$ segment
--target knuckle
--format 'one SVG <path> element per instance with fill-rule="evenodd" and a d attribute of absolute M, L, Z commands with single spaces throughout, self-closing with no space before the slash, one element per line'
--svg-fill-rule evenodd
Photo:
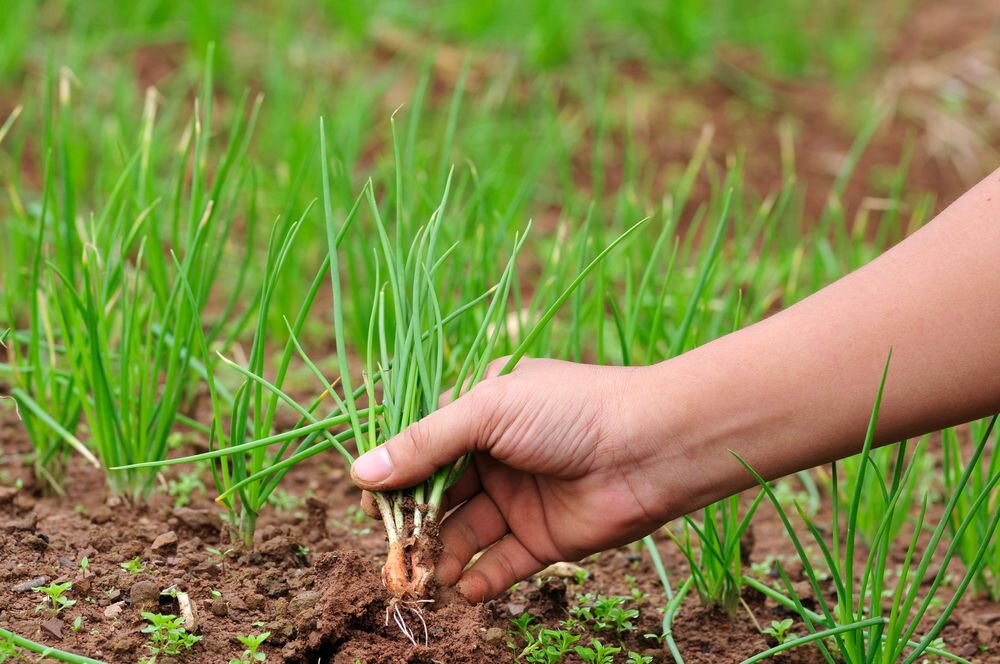
<path fill-rule="evenodd" d="M 487 366 L 487 370 L 485 374 L 486 378 L 493 378 L 499 376 L 504 367 L 505 367 L 511 356 L 510 355 L 506 355 L 490 362 Z"/>
<path fill-rule="evenodd" d="M 504 587 L 517 581 L 517 573 L 513 561 L 507 552 L 498 547 L 494 551 L 494 560 L 500 573 L 498 576 L 502 577 Z M 490 591 L 494 590 L 494 587 L 491 583 Z"/>
<path fill-rule="evenodd" d="M 418 420 L 405 429 L 403 439 L 408 451 L 419 457 L 424 455 L 431 450 L 432 436 L 430 429 L 424 420 Z"/>

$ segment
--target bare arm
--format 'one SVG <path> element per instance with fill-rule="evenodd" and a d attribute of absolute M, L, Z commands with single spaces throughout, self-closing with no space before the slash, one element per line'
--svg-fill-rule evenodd
<path fill-rule="evenodd" d="M 548 360 L 525 360 L 509 375 L 487 379 L 468 393 L 354 463 L 354 480 L 365 489 L 401 488 L 417 483 L 437 468 L 468 452 L 474 456 L 469 473 L 450 491 L 449 502 L 460 506 L 442 526 L 443 552 L 436 572 L 443 583 L 455 583 L 473 601 L 491 597 L 553 561 L 572 559 L 636 539 L 667 521 L 752 485 L 752 479 L 728 451 L 736 451 L 767 477 L 774 478 L 859 451 L 889 347 L 894 351 L 877 433 L 879 442 L 889 442 L 1000 411 L 1000 174 L 998 170 L 918 232 L 870 264 L 773 317 L 660 364 L 641 368 L 598 367 Z M 468 570 L 465 565 L 480 550 L 487 550 Z"/>
<path fill-rule="evenodd" d="M 665 475 L 684 492 L 670 500 L 678 512 L 687 512 L 748 486 L 747 474 L 725 451 L 736 450 L 766 477 L 776 477 L 856 453 L 860 448 L 884 363 L 891 346 L 893 354 L 877 431 L 877 442 L 892 442 L 1000 411 L 1000 174 L 997 170 L 923 228 L 874 261 L 777 315 L 646 371 L 652 391 L 667 395 L 668 413 L 647 423 L 647 445 L 658 446 Z M 706 473 L 689 473 L 690 465 L 712 469 Z M 667 432 L 673 444 L 662 446 L 662 433 Z"/>

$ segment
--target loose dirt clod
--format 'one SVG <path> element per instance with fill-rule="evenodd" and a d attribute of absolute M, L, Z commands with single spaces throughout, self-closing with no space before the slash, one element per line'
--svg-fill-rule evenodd
<path fill-rule="evenodd" d="M 477 663 L 507 656 L 502 647 L 482 640 L 479 636 L 491 628 L 505 629 L 485 606 L 472 606 L 450 589 L 439 590 L 432 603 L 424 604 L 424 615 L 430 635 L 429 645 L 413 645 L 399 630 L 385 630 L 385 615 L 391 601 L 387 598 L 379 574 L 369 559 L 355 552 L 339 552 L 319 556 L 315 564 L 321 595 L 315 607 L 303 609 L 294 619 L 300 638 L 287 644 L 282 655 L 290 662 L 328 662 L 353 664 L 357 659 L 372 664 L 384 663 L 445 661 L 456 664 Z"/>

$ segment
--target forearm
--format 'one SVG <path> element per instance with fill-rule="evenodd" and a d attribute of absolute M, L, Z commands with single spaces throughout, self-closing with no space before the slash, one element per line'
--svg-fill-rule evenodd
<path fill-rule="evenodd" d="M 645 444 L 655 448 L 669 517 L 695 509 L 750 485 L 753 481 L 728 451 L 733 449 L 766 477 L 777 477 L 854 453 L 860 449 L 887 353 L 893 351 L 876 437 L 879 443 L 891 442 L 1000 411 L 1000 218 L 1000 171 L 992 174 L 924 228 L 870 264 L 773 317 L 642 372 L 644 414 L 636 418 L 645 431 Z"/>

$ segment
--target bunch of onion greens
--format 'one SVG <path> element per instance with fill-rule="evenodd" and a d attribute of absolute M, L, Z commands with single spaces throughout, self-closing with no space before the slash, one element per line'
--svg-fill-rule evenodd
<path fill-rule="evenodd" d="M 366 453 L 397 435 L 438 407 L 439 399 L 451 384 L 450 398 L 455 399 L 482 380 L 508 326 L 504 324 L 516 259 L 525 242 L 525 234 L 516 235 L 510 256 L 472 338 L 448 342 L 435 276 L 445 260 L 454 260 L 457 243 L 446 247 L 439 236 L 447 211 L 450 182 L 446 184 L 440 205 L 407 243 L 402 240 L 398 208 L 396 233 L 392 239 L 382 218 L 371 185 L 367 189 L 367 197 L 378 240 L 376 278 L 366 343 L 361 355 L 365 367 L 363 386 L 370 406 L 363 422 L 349 369 L 336 241 L 338 233 L 332 210 L 327 168 L 325 132 L 321 131 L 324 177 L 324 203 L 334 301 L 334 328 L 344 405 L 359 453 Z M 463 457 L 412 488 L 373 495 L 386 531 L 388 554 L 382 573 L 383 582 L 392 597 L 387 612 L 410 639 L 417 642 L 402 613 L 407 609 L 422 619 L 420 605 L 431 591 L 443 497 L 468 466 L 469 457 Z M 515 347 L 500 374 L 510 372 L 559 307 L 612 249 L 640 226 L 640 222 L 618 237 L 576 276 Z"/>

